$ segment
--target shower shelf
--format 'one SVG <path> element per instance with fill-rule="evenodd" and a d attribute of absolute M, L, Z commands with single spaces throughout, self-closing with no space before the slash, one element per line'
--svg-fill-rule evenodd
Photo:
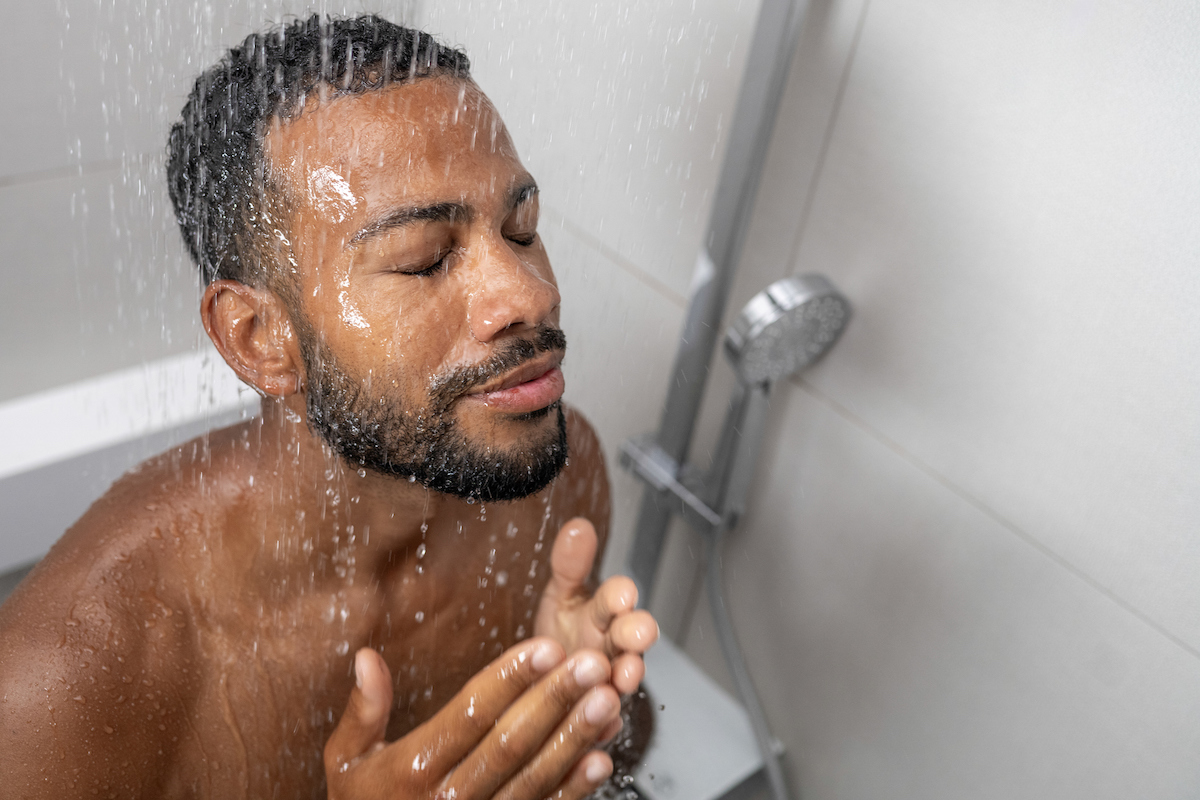
<path fill-rule="evenodd" d="M 740 800 L 765 795 L 767 784 L 762 758 L 756 745 L 754 733 L 744 708 L 693 663 L 669 640 L 661 639 L 646 653 L 646 676 L 644 684 L 655 710 L 655 731 L 642 762 L 633 774 L 633 787 L 645 800 Z M 781 754 L 782 746 L 774 742 L 776 751 Z"/>

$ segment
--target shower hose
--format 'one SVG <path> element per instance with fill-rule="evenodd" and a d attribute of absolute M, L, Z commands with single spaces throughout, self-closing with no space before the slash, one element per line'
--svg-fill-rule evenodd
<path fill-rule="evenodd" d="M 707 568 L 706 583 L 716 634 L 737 690 L 746 709 L 761 753 L 772 792 L 775 800 L 789 800 L 789 795 L 771 733 L 735 634 L 724 596 L 723 589 L 721 555 L 726 529 L 723 524 L 714 528 L 708 537 Z"/>

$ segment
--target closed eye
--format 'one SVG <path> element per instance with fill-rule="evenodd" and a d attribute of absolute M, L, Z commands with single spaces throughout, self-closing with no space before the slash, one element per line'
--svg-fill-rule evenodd
<path fill-rule="evenodd" d="M 419 277 L 430 277 L 445 268 L 447 260 L 454 249 L 451 248 L 437 252 L 435 261 L 428 266 L 421 269 L 399 269 L 395 271 L 404 275 Z"/>

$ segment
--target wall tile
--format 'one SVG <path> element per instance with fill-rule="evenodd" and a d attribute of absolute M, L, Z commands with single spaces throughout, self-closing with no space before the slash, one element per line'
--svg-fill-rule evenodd
<path fill-rule="evenodd" d="M 1080 579 L 878 439 L 805 391 L 789 387 L 779 398 L 749 519 L 727 544 L 725 567 L 732 613 L 775 732 L 788 748 L 788 765 L 800 795 L 810 800 L 840 797 L 939 798 L 1187 798 L 1199 787 L 1200 660 Z M 699 609 L 688 642 L 688 649 L 718 676 L 722 671 L 706 609 Z"/>
<path fill-rule="evenodd" d="M 859 312 L 835 354 L 811 374 L 813 383 L 1070 563 L 1197 649 L 1200 642 L 1200 415 L 1200 384 L 1192 356 L 1200 347 L 1200 284 L 1192 261 L 1200 245 L 1200 159 L 1194 146 L 1200 127 L 1195 50 L 1196 8 L 1184 2 L 1147 7 L 1083 2 L 1049 11 L 1037 2 L 972 5 L 891 1 L 872 4 L 795 270 L 824 270 L 850 294 Z"/>
<path fill-rule="evenodd" d="M 0 341 L 7 343 L 0 354 L 0 401 L 192 349 L 201 334 L 198 313 L 199 302 L 198 277 L 185 255 L 171 216 L 166 211 L 165 193 L 157 164 L 147 161 L 83 175 L 0 188 L 0 265 Z"/>

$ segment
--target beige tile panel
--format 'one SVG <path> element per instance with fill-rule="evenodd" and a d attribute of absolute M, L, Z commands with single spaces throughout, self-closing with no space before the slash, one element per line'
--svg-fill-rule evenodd
<path fill-rule="evenodd" d="M 1194 59 L 1197 9 L 1187 2 L 1158 4 L 1078 3 L 1049 9 L 1041 2 L 960 4 L 890 0 L 871 7 L 794 270 L 826 272 L 849 293 L 858 311 L 842 343 L 809 379 L 972 496 L 1197 650 L 1200 642 L 1200 388 L 1194 353 L 1200 350 L 1200 284 L 1194 262 L 1200 247 L 1200 150 L 1199 62 Z"/>
<path fill-rule="evenodd" d="M 733 616 L 774 730 L 788 749 L 788 767 L 800 796 L 810 800 L 858 797 L 933 800 L 1033 798 L 1191 798 L 1200 784 L 1200 659 L 1138 619 L 852 421 L 804 391 L 789 388 L 777 402 L 760 480 L 746 527 L 733 535 L 724 562 Z M 722 671 L 706 609 L 698 611 L 687 648 L 717 675 Z"/>

